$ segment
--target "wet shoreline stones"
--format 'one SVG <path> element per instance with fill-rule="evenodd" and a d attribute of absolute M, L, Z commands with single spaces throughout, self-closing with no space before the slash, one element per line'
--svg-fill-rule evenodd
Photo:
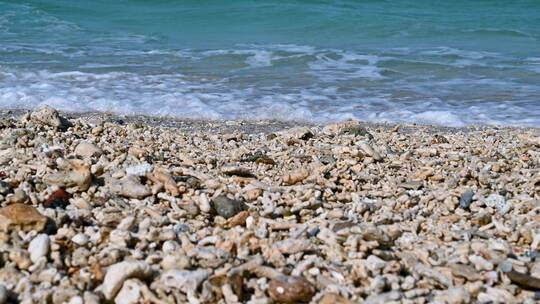
<path fill-rule="evenodd" d="M 53 109 L 38 110 L 20 119 L 10 119 L 0 131 L 0 301 L 67 303 L 302 303 L 439 303 L 498 302 L 535 303 L 538 291 L 540 236 L 540 133 L 538 129 L 496 128 L 445 129 L 426 126 L 384 126 L 350 121 L 323 126 L 305 125 L 276 129 L 287 124 L 263 123 L 248 128 L 246 122 L 191 122 L 162 125 L 98 115 L 66 119 Z"/>

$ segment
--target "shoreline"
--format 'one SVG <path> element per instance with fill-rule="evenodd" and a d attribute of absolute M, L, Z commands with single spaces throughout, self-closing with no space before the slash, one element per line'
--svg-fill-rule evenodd
<path fill-rule="evenodd" d="M 28 114 L 24 111 L 0 112 L 0 303 L 27 302 L 49 299 L 52 303 L 252 303 L 296 303 L 335 304 L 409 302 L 462 303 L 535 303 L 540 289 L 540 236 L 540 129 L 483 127 L 458 128 L 364 123 L 352 121 L 323 125 L 270 121 L 197 121 L 92 113 L 60 113 L 51 108 L 42 108 Z"/>
<path fill-rule="evenodd" d="M 498 130 L 536 130 L 540 131 L 540 127 L 520 126 L 490 125 L 471 125 L 460 127 L 455 127 L 439 125 L 409 123 L 389 122 L 375 122 L 356 120 L 352 120 L 338 121 L 326 123 L 316 123 L 307 121 L 293 120 L 265 119 L 214 119 L 182 118 L 163 116 L 135 115 L 126 115 L 108 112 L 67 112 L 58 110 L 59 113 L 69 119 L 81 119 L 86 122 L 91 124 L 102 123 L 113 123 L 121 125 L 128 124 L 141 124 L 152 127 L 160 127 L 178 129 L 184 131 L 207 131 L 223 133 L 232 132 L 241 132 L 249 134 L 258 133 L 270 133 L 289 128 L 298 127 L 323 127 L 330 124 L 337 123 L 355 122 L 365 127 L 378 128 L 389 130 L 398 126 L 405 131 L 412 132 L 416 129 L 427 130 L 432 133 L 443 132 L 464 132 L 479 131 L 491 129 Z M 11 118 L 18 120 L 24 115 L 33 111 L 30 109 L 0 109 L 0 119 Z"/>

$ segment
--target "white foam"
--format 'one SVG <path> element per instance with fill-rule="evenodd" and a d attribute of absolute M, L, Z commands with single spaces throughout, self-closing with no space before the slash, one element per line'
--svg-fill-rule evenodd
<path fill-rule="evenodd" d="M 384 70 L 376 66 L 380 58 L 373 55 L 366 55 L 343 52 L 329 52 L 327 53 L 320 53 L 316 55 L 317 60 L 309 63 L 309 66 L 312 74 L 318 77 L 322 80 L 329 82 L 359 78 L 364 78 L 378 80 L 385 78 L 381 73 Z"/>
<path fill-rule="evenodd" d="M 429 62 L 447 65 L 450 74 L 408 72 L 407 67 L 415 62 L 416 55 L 399 55 L 412 50 L 399 50 L 375 55 L 363 52 L 349 52 L 300 46 L 277 45 L 263 46 L 254 45 L 230 50 L 150 50 L 114 52 L 118 61 L 94 62 L 87 58 L 95 58 L 112 53 L 110 49 L 82 49 L 74 56 L 80 56 L 72 66 L 59 73 L 33 67 L 24 69 L 8 62 L 3 67 L 0 59 L 0 108 L 31 108 L 46 104 L 69 111 L 105 111 L 126 114 L 142 114 L 188 118 L 229 119 L 238 118 L 251 119 L 264 118 L 306 120 L 318 122 L 326 122 L 353 118 L 372 121 L 413 122 L 454 126 L 461 126 L 473 123 L 540 126 L 540 90 L 540 86 L 532 82 L 525 83 L 515 78 L 500 78 L 497 66 L 490 66 L 495 72 L 488 75 L 457 77 L 459 71 L 450 65 L 475 65 L 485 59 L 473 54 L 450 59 L 441 54 L 456 50 L 440 50 L 429 56 Z M 530 69 L 540 63 L 540 58 L 529 58 L 521 69 Z M 215 60 L 234 63 L 233 68 L 214 67 Z M 124 56 L 140 57 L 139 64 L 133 63 L 133 58 L 123 60 Z M 199 68 L 204 72 L 190 73 L 192 67 Z M 397 66 L 390 76 L 386 76 L 396 62 Z M 182 63 L 189 67 L 183 75 Z M 430 66 L 418 65 L 427 71 Z M 42 46 L 45 50 L 54 46 Z M 72 56 L 72 52 L 63 56 Z"/>

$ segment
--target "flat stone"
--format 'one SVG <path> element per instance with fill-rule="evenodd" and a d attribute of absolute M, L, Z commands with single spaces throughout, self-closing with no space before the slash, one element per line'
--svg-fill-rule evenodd
<path fill-rule="evenodd" d="M 28 205 L 22 204 L 12 204 L 0 209 L 0 231 L 9 231 L 12 229 L 19 229 L 25 231 L 35 230 L 39 232 L 45 228 L 47 222 L 47 218 L 40 213 L 33 207 Z"/>
<path fill-rule="evenodd" d="M 540 278 L 535 277 L 525 274 L 514 271 L 510 271 L 505 273 L 512 282 L 513 283 L 525 289 L 529 290 L 540 291 Z"/>
<path fill-rule="evenodd" d="M 421 181 L 408 181 L 398 184 L 398 188 L 399 187 L 409 190 L 418 190 L 423 187 L 423 182 Z"/>
<path fill-rule="evenodd" d="M 74 152 L 76 156 L 86 159 L 86 158 L 99 157 L 103 152 L 98 146 L 92 143 L 85 141 L 83 141 L 77 145 Z"/>
<path fill-rule="evenodd" d="M 132 198 L 141 199 L 148 196 L 152 194 L 151 189 L 147 186 L 142 184 L 137 176 L 129 175 L 119 180 L 112 178 L 108 179 L 108 186 L 110 190 L 114 193 L 125 197 Z"/>
<path fill-rule="evenodd" d="M 256 176 L 248 169 L 243 167 L 235 166 L 223 166 L 221 170 L 222 173 L 229 176 L 237 176 L 251 178 L 255 178 Z"/>
<path fill-rule="evenodd" d="M 464 278 L 471 281 L 476 281 L 481 279 L 481 274 L 477 271 L 473 267 L 469 265 L 453 263 L 448 265 L 451 270 L 451 271 L 454 276 Z"/>

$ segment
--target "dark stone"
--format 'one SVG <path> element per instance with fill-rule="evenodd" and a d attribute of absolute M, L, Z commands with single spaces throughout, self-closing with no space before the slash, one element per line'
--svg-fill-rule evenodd
<path fill-rule="evenodd" d="M 336 160 L 334 156 L 330 155 L 324 155 L 320 157 L 319 156 L 319 160 L 322 164 L 326 165 L 331 164 L 336 162 Z"/>
<path fill-rule="evenodd" d="M 241 159 L 242 162 L 254 162 L 258 159 L 264 155 L 265 154 L 261 151 L 256 151 L 256 152 Z"/>
<path fill-rule="evenodd" d="M 466 191 L 461 195 L 459 202 L 460 207 L 464 209 L 468 209 L 470 206 L 471 205 L 474 194 L 474 192 L 470 189 Z"/>
<path fill-rule="evenodd" d="M 52 193 L 43 204 L 45 208 L 65 208 L 69 203 L 69 196 L 68 194 L 64 189 L 60 188 L 60 189 Z"/>
<path fill-rule="evenodd" d="M 308 281 L 302 277 L 292 276 L 279 276 L 270 280 L 268 287 L 268 293 L 273 300 L 279 303 L 305 303 L 310 302 L 316 291 L 313 285 Z"/>
<path fill-rule="evenodd" d="M 311 229 L 307 232 L 310 237 L 313 237 L 317 235 L 320 231 L 320 230 L 319 226 L 317 226 Z"/>
<path fill-rule="evenodd" d="M 201 185 L 201 181 L 197 178 L 192 176 L 187 175 L 184 175 L 180 176 L 173 176 L 173 178 L 175 181 L 176 182 L 180 182 L 184 183 L 193 189 L 200 189 Z"/>
<path fill-rule="evenodd" d="M 258 151 L 240 160 L 243 162 L 254 162 L 258 164 L 263 164 L 274 165 L 276 164 L 274 160 L 266 155 L 261 151 Z"/>
<path fill-rule="evenodd" d="M 12 189 L 9 183 L 2 181 L 0 181 L 0 194 L 4 195 L 8 194 L 12 192 Z"/>
<path fill-rule="evenodd" d="M 237 200 L 231 199 L 224 194 L 221 194 L 212 200 L 212 207 L 217 214 L 227 219 L 234 216 L 240 212 L 248 209 L 247 205 L 242 202 Z"/>
<path fill-rule="evenodd" d="M 349 221 L 345 222 L 341 222 L 335 223 L 332 229 L 335 232 L 348 228 L 356 226 L 356 224 L 352 222 L 348 222 Z"/>
<path fill-rule="evenodd" d="M 433 136 L 432 143 L 434 144 L 438 144 L 449 143 L 448 139 L 441 135 L 437 134 Z"/>
<path fill-rule="evenodd" d="M 540 278 L 538 278 L 525 274 L 514 271 L 510 271 L 505 274 L 507 275 L 511 282 L 519 286 L 524 289 L 531 290 L 539 291 L 540 289 Z"/>
<path fill-rule="evenodd" d="M 173 229 L 178 234 L 191 231 L 189 226 L 185 224 L 180 223 L 176 225 L 175 225 Z"/>

